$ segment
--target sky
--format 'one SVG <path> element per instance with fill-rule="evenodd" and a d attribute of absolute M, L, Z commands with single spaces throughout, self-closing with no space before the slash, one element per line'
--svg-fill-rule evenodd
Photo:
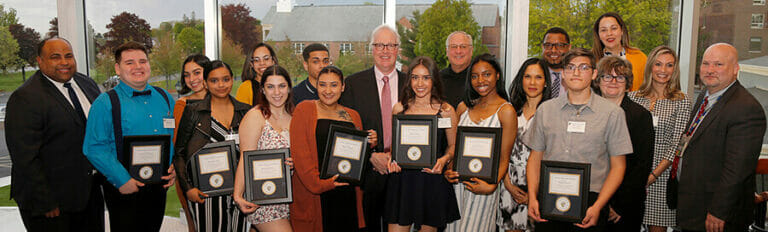
<path fill-rule="evenodd" d="M 125 11 L 131 12 L 148 21 L 152 28 L 156 28 L 163 22 L 181 20 L 184 13 L 189 17 L 194 11 L 197 18 L 203 18 L 203 0 L 133 0 L 129 1 L 119 0 L 85 0 L 86 18 L 98 33 L 107 33 L 106 25 L 110 23 L 111 17 Z M 37 31 L 43 36 L 49 29 L 49 22 L 56 14 L 57 0 L 34 0 L 37 4 L 29 4 L 29 0 L 2 0 L 1 4 L 8 8 L 15 8 L 20 23 Z M 219 0 L 219 5 L 243 3 L 251 9 L 251 15 L 261 20 L 269 9 L 274 6 L 277 0 Z M 294 0 L 294 5 L 357 5 L 366 3 L 383 4 L 385 0 Z M 398 3 L 415 4 L 429 4 L 435 0 L 399 0 Z M 494 3 L 506 0 L 468 0 L 474 3 Z"/>

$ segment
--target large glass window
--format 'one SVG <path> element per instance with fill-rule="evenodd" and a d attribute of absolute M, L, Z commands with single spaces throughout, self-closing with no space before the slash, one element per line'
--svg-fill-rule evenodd
<path fill-rule="evenodd" d="M 699 17 L 699 29 L 698 40 L 696 70 L 696 94 L 700 93 L 703 88 L 700 83 L 699 76 L 700 65 L 703 54 L 708 47 L 716 43 L 727 43 L 732 45 L 738 50 L 738 62 L 740 66 L 738 81 L 763 105 L 764 109 L 768 109 L 768 64 L 767 47 L 762 42 L 762 38 L 768 38 L 768 30 L 764 29 L 764 16 L 768 9 L 764 1 L 716 1 L 711 4 L 702 4 Z"/>
<path fill-rule="evenodd" d="M 345 76 L 372 66 L 372 58 L 364 53 L 342 52 L 342 48 L 361 49 L 368 43 L 371 30 L 382 23 L 384 9 L 382 0 L 368 1 L 355 1 L 347 4 L 341 1 L 319 0 L 288 0 L 266 1 L 218 0 L 222 11 L 222 42 L 225 47 L 229 40 L 236 45 L 244 46 L 242 57 L 253 50 L 248 47 L 260 42 L 265 42 L 274 47 L 280 65 L 287 69 L 296 85 L 308 77 L 302 65 L 303 59 L 301 54 L 304 47 L 314 43 L 324 44 L 328 49 L 333 63 L 342 69 Z M 238 19 L 231 23 L 226 20 L 229 14 L 234 15 Z M 236 76 L 240 74 L 242 66 L 237 68 Z M 232 63 L 233 69 L 240 64 Z"/>
<path fill-rule="evenodd" d="M 134 41 L 142 43 L 150 49 L 150 63 L 152 72 L 149 84 L 164 88 L 175 95 L 176 91 L 176 84 L 180 78 L 181 64 L 187 55 L 195 53 L 203 54 L 204 46 L 203 0 L 179 0 L 151 1 L 141 4 L 125 1 L 105 0 L 107 1 L 85 1 L 86 12 L 88 57 L 90 76 L 99 84 L 108 89 L 117 83 L 114 68 L 114 57 L 113 52 L 118 46 L 127 41 Z"/>
<path fill-rule="evenodd" d="M 633 1 L 568 1 L 546 0 L 530 0 L 529 27 L 528 52 L 529 56 L 540 56 L 542 51 L 541 44 L 544 34 L 550 27 L 561 27 L 569 33 L 572 48 L 580 47 L 590 49 L 594 39 L 592 29 L 596 19 L 601 15 L 608 12 L 615 12 L 622 16 L 629 30 L 630 40 L 630 46 L 640 48 L 646 55 L 654 48 L 660 45 L 666 45 L 676 48 L 679 34 L 679 28 L 680 0 L 651 0 L 640 3 Z"/>
<path fill-rule="evenodd" d="M 398 1 L 396 8 L 396 20 L 401 39 L 401 47 L 400 62 L 408 65 L 408 59 L 418 56 L 427 56 L 433 58 L 441 69 L 450 66 L 446 53 L 446 37 L 454 31 L 464 31 L 472 36 L 472 48 L 474 56 L 487 52 L 496 56 L 501 64 L 505 64 L 505 38 L 504 33 L 506 29 L 507 0 L 491 0 L 479 1 L 457 0 L 427 0 L 423 1 Z"/>

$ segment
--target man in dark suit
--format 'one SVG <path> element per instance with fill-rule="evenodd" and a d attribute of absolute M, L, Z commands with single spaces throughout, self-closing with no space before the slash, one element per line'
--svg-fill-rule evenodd
<path fill-rule="evenodd" d="M 698 96 L 690 117 L 689 126 L 681 141 L 683 152 L 681 164 L 677 170 L 679 174 L 678 208 L 677 223 L 685 231 L 746 231 L 751 220 L 754 205 L 755 181 L 755 171 L 766 127 L 765 115 L 759 102 L 736 80 L 739 68 L 737 50 L 729 44 L 719 43 L 711 46 L 705 51 L 700 68 L 700 79 L 707 89 Z"/>
<path fill-rule="evenodd" d="M 389 150 L 391 145 L 392 107 L 402 93 L 400 87 L 406 79 L 405 74 L 395 69 L 395 65 L 399 48 L 399 35 L 393 28 L 386 25 L 382 25 L 374 29 L 371 36 L 373 49 L 374 67 L 351 75 L 345 80 L 345 90 L 340 98 L 341 104 L 357 111 L 361 117 L 364 130 L 372 129 L 376 131 L 380 141 L 377 145 L 376 152 L 371 155 L 370 161 L 372 165 L 368 165 L 363 185 L 363 208 L 367 231 L 386 231 L 386 226 L 383 222 L 382 216 L 384 209 L 386 179 L 391 161 Z"/>
<path fill-rule="evenodd" d="M 61 38 L 49 38 L 39 43 L 37 61 L 40 68 L 35 74 L 13 93 L 7 103 L 7 113 L 5 121 L 6 141 L 13 164 L 12 169 L 11 197 L 15 199 L 19 207 L 22 219 L 28 231 L 104 231 L 103 199 L 99 182 L 93 168 L 82 152 L 82 147 L 88 111 L 92 102 L 100 92 L 95 82 L 84 75 L 76 72 L 76 62 L 69 42 Z"/>

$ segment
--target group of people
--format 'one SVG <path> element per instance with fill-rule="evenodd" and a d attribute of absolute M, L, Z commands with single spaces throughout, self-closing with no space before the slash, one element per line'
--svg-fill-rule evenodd
<path fill-rule="evenodd" d="M 446 52 L 450 65 L 442 71 L 432 58 L 422 56 L 410 59 L 405 73 L 395 69 L 401 38 L 393 27 L 382 25 L 371 31 L 373 67 L 347 76 L 332 64 L 328 48 L 320 44 L 309 44 L 302 53 L 307 79 L 293 87 L 289 73 L 280 64 L 273 48 L 263 42 L 256 45 L 245 63 L 240 87 L 231 95 L 235 77 L 228 63 L 193 54 L 182 63 L 181 97 L 175 102 L 167 91 L 148 85 L 150 65 L 146 47 L 136 42 L 126 42 L 114 51 L 115 69 L 121 83 L 103 95 L 92 79 L 78 73 L 69 41 L 56 37 L 43 40 L 37 48 L 39 71 L 12 94 L 7 105 L 6 138 L 13 163 L 11 196 L 17 201 L 26 228 L 30 231 L 104 231 L 104 201 L 108 210 L 111 231 L 159 231 L 163 219 L 167 188 L 176 185 L 191 231 L 461 231 L 639 231 L 644 224 L 653 232 L 675 227 L 685 231 L 744 231 L 751 222 L 755 195 L 755 170 L 766 126 L 763 108 L 736 80 L 739 68 L 737 50 L 729 44 L 713 44 L 704 53 L 699 75 L 705 89 L 694 101 L 680 90 L 679 56 L 665 45 L 652 50 L 649 57 L 630 45 L 627 27 L 618 14 L 606 13 L 595 21 L 593 50 L 571 47 L 567 31 L 557 27 L 547 30 L 541 42 L 542 55 L 525 60 L 507 90 L 501 65 L 492 54 L 473 55 L 473 37 L 459 30 L 446 37 Z M 194 186 L 189 165 L 196 152 L 208 143 L 234 140 L 241 151 L 289 148 L 293 202 L 288 204 L 257 205 L 244 199 L 245 181 L 242 161 L 237 163 L 233 195 L 209 197 Z M 543 219 L 539 198 L 542 160 L 590 163 L 588 203 L 585 218 L 576 224 Z M 438 129 L 435 166 L 418 170 L 401 168 L 391 157 L 392 115 L 432 115 L 450 120 L 450 126 Z M 474 177 L 460 183 L 453 164 L 457 127 L 489 127 L 502 129 L 496 185 Z M 363 171 L 363 181 L 357 186 L 337 180 L 338 176 L 322 180 L 320 170 L 331 124 L 366 130 L 371 152 Z M 124 135 L 171 135 L 171 159 L 162 184 L 146 184 L 132 178 L 121 162 Z"/>

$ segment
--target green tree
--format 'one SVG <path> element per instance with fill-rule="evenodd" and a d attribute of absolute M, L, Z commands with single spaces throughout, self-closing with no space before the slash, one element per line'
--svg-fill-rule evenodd
<path fill-rule="evenodd" d="M 647 54 L 656 46 L 669 44 L 672 0 L 635 0 L 631 1 L 621 0 L 591 0 L 571 1 L 549 0 L 531 0 L 529 15 L 529 46 L 528 51 L 531 56 L 538 56 L 541 52 L 541 41 L 546 30 L 552 27 L 563 27 L 569 34 L 573 47 L 591 48 L 593 39 L 592 27 L 596 19 L 601 15 L 607 12 L 615 12 L 620 14 L 628 27 L 630 38 L 630 45 L 638 48 Z"/>
<path fill-rule="evenodd" d="M 183 57 L 182 50 L 173 40 L 172 32 L 165 32 L 157 37 L 156 43 L 150 55 L 150 60 L 153 73 L 165 76 L 166 78 L 166 84 L 165 88 L 170 91 L 171 90 L 170 81 L 172 75 L 180 73 L 181 68 L 181 64 Z"/>
<path fill-rule="evenodd" d="M 17 64 L 22 73 L 22 80 L 24 81 L 26 77 L 25 68 L 27 64 L 33 67 L 36 66 L 36 47 L 40 40 L 40 34 L 33 29 L 20 24 L 12 24 L 9 28 L 10 32 L 16 40 L 19 46 L 19 50 L 17 56 L 22 60 Z"/>
<path fill-rule="evenodd" d="M 6 11 L 4 4 L 0 4 L 0 26 L 4 26 L 7 27 L 13 24 L 18 24 L 18 19 L 16 9 L 8 7 Z"/>
<path fill-rule="evenodd" d="M 474 18 L 470 6 L 471 4 L 466 0 L 438 0 L 421 14 L 415 14 L 411 23 L 414 28 L 403 28 L 401 35 L 401 43 L 405 44 L 402 55 L 410 59 L 416 56 L 425 56 L 432 57 L 438 65 L 444 67 L 448 65 L 448 60 L 446 56 L 445 41 L 446 37 L 454 31 L 462 31 L 466 32 L 472 36 L 475 55 L 488 51 L 487 47 L 482 44 L 481 32 L 481 28 Z M 408 30 L 413 30 L 413 33 L 409 33 Z"/>
<path fill-rule="evenodd" d="M 202 53 L 204 46 L 204 36 L 202 32 L 197 30 L 193 27 L 186 27 L 177 35 L 177 41 L 180 45 L 183 50 L 188 53 Z"/>
<path fill-rule="evenodd" d="M 334 65 L 340 68 L 345 76 L 348 76 L 352 74 L 366 69 L 373 66 L 373 57 L 366 54 L 365 48 L 366 42 L 363 42 L 352 45 L 356 48 L 356 53 L 341 53 L 338 58 L 334 61 Z"/>
<path fill-rule="evenodd" d="M 245 55 L 243 55 L 241 51 L 242 51 L 240 46 L 235 44 L 232 40 L 225 36 L 222 43 L 221 54 L 221 60 L 230 65 L 232 69 L 233 74 L 237 76 L 241 74 L 243 68 L 241 64 L 245 63 Z M 235 79 L 240 79 L 239 77 Z"/>
<path fill-rule="evenodd" d="M 267 43 L 276 49 L 276 53 L 279 60 L 279 65 L 286 69 L 290 75 L 294 86 L 300 82 L 297 80 L 302 80 L 306 77 L 307 73 L 303 68 L 303 59 L 300 54 L 295 54 L 293 48 L 293 42 L 286 37 L 285 41 L 278 44 L 273 41 L 267 41 Z"/>
<path fill-rule="evenodd" d="M 19 49 L 19 45 L 9 30 L 8 26 L 0 26 L 0 49 L 0 67 L 3 71 L 3 73 L 7 73 L 7 69 L 14 66 L 18 65 L 19 62 L 24 62 L 17 56 Z"/>

